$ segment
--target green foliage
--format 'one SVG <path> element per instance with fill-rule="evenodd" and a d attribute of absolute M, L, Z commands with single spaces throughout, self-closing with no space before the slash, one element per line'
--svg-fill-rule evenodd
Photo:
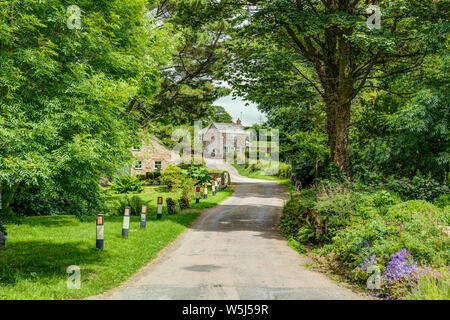
<path fill-rule="evenodd" d="M 239 6 L 231 6 L 227 3 L 213 1 L 169 0 L 167 1 L 158 1 L 155 7 L 155 20 L 170 24 L 176 29 L 179 42 L 176 52 L 172 55 L 170 64 L 162 66 L 160 70 L 162 75 L 160 83 L 160 90 L 151 103 L 141 105 L 143 122 L 152 125 L 155 118 L 164 125 L 177 125 L 190 124 L 196 120 L 227 119 L 229 115 L 220 107 L 214 106 L 214 102 L 219 98 L 230 93 L 230 89 L 213 82 L 215 74 L 220 66 L 220 61 L 225 52 L 222 43 L 224 35 L 235 25 L 235 13 Z"/>
<path fill-rule="evenodd" d="M 449 193 L 450 190 L 448 186 L 444 184 L 441 184 L 437 181 L 433 179 L 425 178 L 416 175 L 413 179 L 409 179 L 405 178 L 398 179 L 388 180 L 387 185 L 394 191 L 398 193 L 407 199 L 420 199 L 428 201 L 433 201 L 437 199 L 440 195 L 444 194 Z"/>
<path fill-rule="evenodd" d="M 110 184 L 111 189 L 118 193 L 140 192 L 143 190 L 143 185 L 139 178 L 131 176 L 132 175 L 122 175 L 115 179 L 113 183 Z"/>
<path fill-rule="evenodd" d="M 211 177 L 209 175 L 208 169 L 203 167 L 195 166 L 190 166 L 187 172 L 187 176 L 195 180 L 199 184 L 207 183 L 211 181 Z"/>
<path fill-rule="evenodd" d="M 182 196 L 179 200 L 180 209 L 182 210 L 185 209 L 189 208 L 189 200 L 186 196 Z"/>
<path fill-rule="evenodd" d="M 107 206 L 108 210 L 111 215 L 116 215 L 123 216 L 125 207 L 129 206 L 131 209 L 130 215 L 140 215 L 142 206 L 147 205 L 148 207 L 148 202 L 144 201 L 139 196 L 135 195 L 130 197 L 126 194 L 125 196 L 115 200 L 110 200 Z"/>
<path fill-rule="evenodd" d="M 177 187 L 179 187 L 185 178 L 185 176 L 183 173 L 182 169 L 172 164 L 169 164 L 161 175 L 160 181 L 165 184 L 169 187 L 170 191 L 174 191 Z"/>
<path fill-rule="evenodd" d="M 383 216 L 387 213 L 390 207 L 401 202 L 401 198 L 396 194 L 392 192 L 385 190 L 380 190 L 373 193 L 368 193 L 363 196 L 360 201 L 358 211 L 363 214 L 368 215 L 373 212 L 374 213 Z"/>
<path fill-rule="evenodd" d="M 442 225 L 446 225 L 450 224 L 450 212 L 446 212 L 432 204 L 427 202 L 423 200 L 411 200 L 409 201 L 403 202 L 393 206 L 389 209 L 386 215 L 386 218 L 395 221 L 403 223 L 404 222 L 409 222 L 415 220 L 420 220 L 429 221 L 429 223 L 441 223 Z"/>
<path fill-rule="evenodd" d="M 418 262 L 420 266 L 429 266 L 433 268 L 446 267 L 450 261 L 450 257 L 447 249 L 450 245 L 450 241 L 444 228 L 450 224 L 450 215 L 448 211 L 423 200 L 402 201 L 399 195 L 389 190 L 375 190 L 359 184 L 351 183 L 341 183 L 321 181 L 321 185 L 316 189 L 303 190 L 299 195 L 292 198 L 284 207 L 280 222 L 280 227 L 284 236 L 301 244 L 315 244 L 317 248 L 315 252 L 328 257 L 334 271 L 347 275 L 353 281 L 365 287 L 369 274 L 366 269 L 370 263 L 377 265 L 383 274 L 393 254 L 405 249 L 411 253 L 411 258 Z M 309 217 L 305 216 L 313 208 L 327 224 L 325 237 L 316 235 Z M 409 294 L 408 286 L 402 281 L 384 287 L 383 292 L 393 298 L 403 297 Z M 435 288 L 441 295 L 443 288 Z"/>
<path fill-rule="evenodd" d="M 57 199 L 63 194 L 75 201 L 86 201 L 89 211 L 84 204 L 72 206 L 74 210 L 78 208 L 82 211 L 72 212 L 80 215 L 92 210 L 101 203 L 99 181 L 103 176 L 112 177 L 132 158 L 129 148 L 137 130 L 134 108 L 127 108 L 134 99 L 145 101 L 151 99 L 158 89 L 158 66 L 166 64 L 174 47 L 169 25 L 156 29 L 145 16 L 147 0 L 109 1 L 86 0 L 78 3 L 81 9 L 81 29 L 69 29 L 66 24 L 68 17 L 66 13 L 69 2 L 61 0 L 35 1 L 21 0 L 1 0 L 0 25 L 0 117 L 0 190 L 11 194 L 12 199 L 31 188 L 39 189 L 38 193 Z M 0 214 L 9 209 L 7 205 Z"/>
<path fill-rule="evenodd" d="M 443 194 L 436 199 L 433 204 L 438 207 L 441 208 L 449 207 L 450 205 L 450 193 L 445 193 L 447 194 Z"/>
<path fill-rule="evenodd" d="M 315 193 L 310 191 L 303 191 L 300 196 L 293 197 L 287 202 L 283 210 L 280 220 L 279 227 L 282 233 L 287 239 L 292 237 L 297 240 L 298 230 L 305 224 L 306 218 L 303 214 L 303 209 L 311 206 L 314 202 L 315 197 Z"/>
<path fill-rule="evenodd" d="M 418 282 L 417 287 L 413 289 L 411 293 L 407 295 L 406 300 L 439 300 L 446 301 L 450 300 L 450 276 L 449 271 L 444 269 L 442 272 L 427 272 L 425 275 L 421 276 Z"/>
<path fill-rule="evenodd" d="M 166 199 L 168 214 L 176 214 L 178 210 L 177 209 L 177 205 L 175 201 L 171 198 L 170 197 Z"/>
<path fill-rule="evenodd" d="M 333 248 L 342 261 L 353 268 L 359 265 L 372 254 L 385 262 L 389 260 L 390 255 L 404 248 L 411 252 L 418 262 L 439 265 L 445 265 L 449 260 L 449 255 L 442 249 L 450 245 L 447 235 L 443 232 L 442 227 L 447 214 L 431 204 L 424 201 L 415 200 L 400 203 L 391 207 L 385 216 L 373 215 L 363 222 L 356 222 L 347 228 L 339 231 L 333 241 Z"/>

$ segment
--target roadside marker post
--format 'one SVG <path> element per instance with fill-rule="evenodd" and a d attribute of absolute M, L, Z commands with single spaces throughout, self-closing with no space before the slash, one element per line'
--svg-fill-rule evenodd
<path fill-rule="evenodd" d="M 104 248 L 104 216 L 103 214 L 99 214 L 97 215 L 96 226 L 96 248 L 100 250 L 103 250 Z"/>
<path fill-rule="evenodd" d="M 199 203 L 200 193 L 200 187 L 197 187 L 196 190 L 196 203 Z"/>
<path fill-rule="evenodd" d="M 157 200 L 157 219 L 161 219 L 162 217 L 162 211 L 163 197 L 158 197 Z"/>
<path fill-rule="evenodd" d="M 125 207 L 123 223 L 122 236 L 123 237 L 127 238 L 128 236 L 129 227 L 130 219 L 130 214 L 131 208 L 128 206 Z"/>
<path fill-rule="evenodd" d="M 217 194 L 218 190 L 218 182 L 216 177 L 214 177 L 214 182 L 215 194 Z"/>
<path fill-rule="evenodd" d="M 146 218 L 147 210 L 147 206 L 143 205 L 145 206 L 142 206 L 141 211 L 141 218 L 140 225 L 141 229 L 147 228 L 146 227 Z"/>
<path fill-rule="evenodd" d="M 213 180 L 211 183 L 212 195 L 215 196 L 215 183 Z"/>
<path fill-rule="evenodd" d="M 207 185 L 205 182 L 204 187 L 204 199 L 207 199 L 208 189 L 207 190 Z"/>

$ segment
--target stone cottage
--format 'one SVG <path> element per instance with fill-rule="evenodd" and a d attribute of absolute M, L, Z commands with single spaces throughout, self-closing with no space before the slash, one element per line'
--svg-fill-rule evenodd
<path fill-rule="evenodd" d="M 228 156 L 233 155 L 235 150 L 238 155 L 245 155 L 246 148 L 248 145 L 249 137 L 247 132 L 245 131 L 240 119 L 239 119 L 234 123 L 224 123 L 214 122 L 199 132 L 200 138 L 203 144 L 204 151 L 203 156 L 207 158 L 224 159 Z"/>
<path fill-rule="evenodd" d="M 159 139 L 154 136 L 147 136 L 142 143 L 140 147 L 132 147 L 131 149 L 135 159 L 135 163 L 130 169 L 130 175 L 144 175 L 148 172 L 164 171 L 165 168 L 170 164 L 178 164 L 181 160 L 179 155 L 164 145 Z"/>

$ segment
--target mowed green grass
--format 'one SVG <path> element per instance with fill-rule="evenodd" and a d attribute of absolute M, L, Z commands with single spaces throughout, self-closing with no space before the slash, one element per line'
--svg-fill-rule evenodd
<path fill-rule="evenodd" d="M 235 164 L 233 164 L 233 165 L 241 176 L 244 176 L 250 178 L 258 179 L 275 181 L 286 187 L 290 193 L 294 193 L 294 190 L 290 181 L 290 179 L 282 179 L 276 176 L 267 175 L 263 175 L 259 172 L 261 171 L 251 172 L 243 166 Z"/>
<path fill-rule="evenodd" d="M 226 189 L 213 196 L 209 195 L 208 199 L 201 199 L 199 204 L 192 203 L 191 208 L 175 215 L 168 215 L 164 212 L 161 220 L 156 220 L 156 212 L 153 208 L 149 209 L 146 229 L 140 229 L 140 216 L 131 216 L 129 235 L 127 239 L 121 237 L 123 217 L 117 216 L 106 216 L 104 228 L 105 247 L 103 251 L 96 249 L 96 230 L 95 217 L 90 217 L 87 221 L 83 222 L 73 216 L 48 216 L 23 218 L 21 225 L 7 225 L 8 235 L 7 248 L 0 251 L 0 299 L 78 299 L 98 294 L 118 286 L 148 262 L 156 257 L 158 252 L 174 240 L 200 215 L 200 209 L 213 207 L 232 194 L 233 190 Z M 69 275 L 65 269 L 73 264 L 81 267 L 81 289 L 67 289 L 67 282 Z"/>

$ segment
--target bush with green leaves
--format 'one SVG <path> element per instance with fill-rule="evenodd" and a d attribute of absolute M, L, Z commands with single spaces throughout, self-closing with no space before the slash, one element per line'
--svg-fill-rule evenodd
<path fill-rule="evenodd" d="M 450 193 L 450 190 L 448 186 L 440 183 L 433 179 L 416 176 L 412 179 L 405 178 L 388 180 L 386 184 L 390 189 L 398 193 L 406 199 L 409 200 L 419 200 L 434 201 L 441 195 Z"/>
<path fill-rule="evenodd" d="M 123 216 L 125 207 L 130 207 L 130 215 L 140 215 L 141 213 L 142 206 L 147 205 L 148 207 L 148 202 L 143 201 L 139 196 L 135 195 L 130 197 L 127 195 L 118 199 L 112 199 L 107 202 L 106 210 L 112 215 L 116 215 Z"/>
<path fill-rule="evenodd" d="M 178 200 L 180 207 L 181 210 L 189 208 L 189 199 L 185 196 L 183 196 Z"/>
<path fill-rule="evenodd" d="M 436 199 L 433 204 L 436 206 L 441 208 L 450 207 L 450 193 L 445 193 L 447 194 L 443 194 Z"/>
<path fill-rule="evenodd" d="M 166 199 L 167 209 L 168 210 L 168 214 L 176 214 L 178 210 L 177 209 L 177 205 L 175 201 L 171 198 L 170 197 Z"/>
<path fill-rule="evenodd" d="M 136 177 L 134 177 L 130 175 L 123 175 L 119 177 L 110 185 L 112 190 L 118 193 L 140 192 L 143 190 L 143 183 Z"/>
<path fill-rule="evenodd" d="M 382 261 L 386 262 L 392 254 L 404 248 L 410 251 L 417 262 L 435 265 L 446 265 L 449 261 L 449 256 L 445 249 L 450 245 L 448 237 L 443 230 L 443 224 L 448 218 L 448 213 L 430 203 L 419 200 L 415 200 L 400 203 L 391 207 L 384 216 L 375 215 L 364 221 L 355 221 L 349 227 L 339 230 L 333 240 L 332 246 L 339 260 L 351 268 L 357 267 L 367 258 L 374 254 Z"/>
<path fill-rule="evenodd" d="M 279 227 L 282 233 L 287 239 L 292 237 L 297 240 L 298 230 L 305 224 L 306 218 L 303 214 L 303 208 L 308 208 L 313 204 L 315 196 L 315 192 L 311 192 L 310 190 L 303 190 L 301 194 L 290 199 L 286 204 L 283 210 L 280 220 Z"/>
<path fill-rule="evenodd" d="M 102 2 L 91 0 L 77 2 L 83 12 L 81 30 L 67 28 L 68 15 L 66 10 L 69 4 L 66 0 L 38 1 L 1 1 L 0 15 L 1 27 L 1 41 L 0 68 L 1 72 L 0 109 L 0 188 L 3 194 L 9 193 L 11 200 L 5 203 L 0 215 L 9 210 L 15 199 L 29 188 L 36 188 L 51 199 L 59 199 L 58 194 L 68 195 L 73 205 L 70 212 L 80 215 L 100 209 L 94 205 L 101 202 L 99 181 L 105 176 L 110 178 L 131 159 L 130 144 L 139 130 L 138 113 L 127 109 L 134 100 L 150 101 L 159 88 L 158 70 L 160 66 L 171 60 L 171 52 L 179 44 L 170 27 L 154 28 L 147 16 L 149 2 L 140 0 Z"/>
<path fill-rule="evenodd" d="M 196 180 L 197 183 L 201 184 L 206 183 L 211 181 L 211 177 L 209 175 L 208 169 L 203 167 L 197 166 L 190 166 L 187 170 L 187 176 L 195 180 Z"/>
<path fill-rule="evenodd" d="M 170 164 L 162 173 L 160 179 L 160 180 L 163 184 L 167 185 L 170 191 L 175 191 L 175 190 L 182 182 L 185 178 L 185 174 L 184 174 L 182 169 L 172 164 Z"/>

